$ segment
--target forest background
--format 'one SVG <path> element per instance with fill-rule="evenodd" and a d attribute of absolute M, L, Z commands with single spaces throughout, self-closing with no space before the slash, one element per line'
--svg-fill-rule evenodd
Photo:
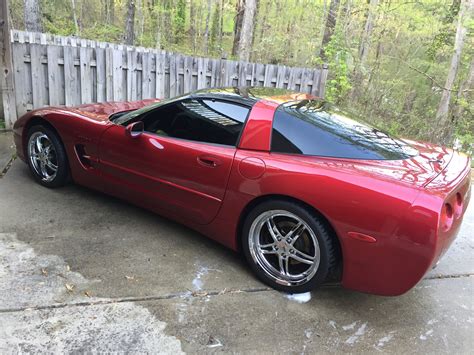
<path fill-rule="evenodd" d="M 293 66 L 312 67 L 328 64 L 329 70 L 326 98 L 371 123 L 395 135 L 453 145 L 472 153 L 474 137 L 474 0 L 26 0 L 9 0 L 11 26 L 15 29 L 41 32 L 162 49 L 187 54 Z"/>

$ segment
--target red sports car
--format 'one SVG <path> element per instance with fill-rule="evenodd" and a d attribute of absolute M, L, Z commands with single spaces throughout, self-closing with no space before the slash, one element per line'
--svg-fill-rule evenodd
<path fill-rule="evenodd" d="M 294 293 L 309 291 L 329 279 L 339 277 L 345 287 L 364 292 L 383 295 L 399 295 L 410 289 L 433 267 L 455 238 L 470 198 L 470 159 L 464 154 L 432 144 L 396 139 L 377 129 L 349 118 L 344 112 L 315 96 L 268 88 L 225 88 L 204 90 L 167 100 L 94 104 L 71 107 L 50 107 L 29 112 L 15 123 L 14 132 L 18 156 L 27 163 L 35 179 L 46 187 L 61 187 L 71 178 L 74 182 L 121 198 L 183 223 L 232 249 L 243 252 L 252 269 L 261 280 L 276 289 Z"/>

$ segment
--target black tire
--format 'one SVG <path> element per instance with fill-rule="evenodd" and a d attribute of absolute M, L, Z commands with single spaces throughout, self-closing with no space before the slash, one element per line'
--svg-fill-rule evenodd
<path fill-rule="evenodd" d="M 33 176 L 38 183 L 49 188 L 54 188 L 63 186 L 67 183 L 69 175 L 69 166 L 67 156 L 63 145 L 58 135 L 49 127 L 42 125 L 34 125 L 28 129 L 26 144 L 26 157 L 29 168 Z M 30 154 L 31 154 L 29 146 L 31 137 L 34 135 L 36 136 L 40 134 L 45 135 L 54 149 L 51 149 L 51 158 L 54 152 L 54 162 L 56 163 L 57 169 L 54 177 L 47 179 L 42 175 L 34 165 Z"/>
<path fill-rule="evenodd" d="M 295 202 L 276 199 L 263 202 L 255 207 L 247 216 L 244 222 L 242 233 L 242 248 L 245 256 L 252 269 L 260 280 L 275 289 L 286 292 L 293 293 L 302 293 L 310 291 L 321 285 L 334 270 L 337 266 L 338 256 L 337 237 L 331 234 L 324 221 L 318 216 L 302 204 Z M 287 252 L 291 251 L 295 254 L 295 250 L 288 250 L 290 244 L 286 244 L 283 248 L 279 242 L 274 241 L 274 237 L 269 238 L 270 232 L 263 229 L 268 228 L 268 224 L 262 225 L 259 233 L 255 233 L 257 227 L 251 227 L 260 224 L 262 216 L 270 215 L 278 211 L 287 211 L 291 215 L 296 216 L 304 222 L 302 236 L 311 242 L 316 237 L 319 250 L 319 266 L 315 267 L 316 270 L 312 276 L 304 278 L 297 283 L 293 284 L 293 281 L 277 280 L 269 272 L 265 270 L 265 265 L 262 266 L 261 255 L 259 260 L 258 253 L 255 248 L 256 243 L 250 240 L 255 240 L 253 236 L 259 235 L 259 243 L 263 233 L 268 233 L 267 237 L 263 234 L 263 238 L 266 238 L 275 245 L 268 247 L 272 254 L 275 253 L 274 248 L 279 249 L 278 254 L 284 249 L 283 260 L 289 259 L 286 265 L 286 270 L 289 271 L 290 267 L 299 268 L 307 266 L 291 258 L 294 257 Z M 281 264 L 276 265 L 280 260 L 281 255 L 272 255 L 271 258 L 276 258 L 274 262 L 276 268 L 281 267 Z M 276 225 L 288 222 L 275 215 L 281 221 L 275 223 Z M 315 251 L 314 260 L 317 260 Z M 265 256 L 268 262 L 269 257 Z M 300 223 L 295 220 L 295 224 Z M 312 233 L 307 229 L 309 227 Z M 253 254 L 250 249 L 254 250 Z M 312 250 L 316 250 L 315 246 Z"/>

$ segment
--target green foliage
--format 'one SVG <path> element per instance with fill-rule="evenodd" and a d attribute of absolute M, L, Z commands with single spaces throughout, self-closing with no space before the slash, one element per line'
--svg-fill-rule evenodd
<path fill-rule="evenodd" d="M 221 13 L 221 9 L 219 5 L 220 4 L 216 4 L 213 15 L 210 33 L 210 47 L 211 51 L 215 51 L 219 48 L 217 48 L 217 43 L 219 32 Z"/>
<path fill-rule="evenodd" d="M 350 81 L 350 71 L 348 63 L 349 61 L 350 53 L 344 45 L 344 32 L 341 30 L 342 26 L 338 25 L 335 30 L 333 35 L 328 45 L 324 48 L 330 70 L 330 74 L 326 89 L 326 98 L 330 101 L 337 103 L 340 103 L 350 90 L 352 87 Z"/>
<path fill-rule="evenodd" d="M 359 50 L 369 8 L 367 0 L 340 0 L 335 32 L 325 49 L 329 71 L 325 97 L 355 112 L 391 133 L 412 138 L 431 139 L 433 132 L 438 128 L 435 116 L 450 63 L 461 0 L 379 1 L 373 13 L 374 22 L 369 41 L 369 51 L 363 66 L 359 62 Z M 322 65 L 319 51 L 330 0 L 260 0 L 254 31 L 254 41 L 251 56 L 252 61 L 304 67 L 313 67 Z M 209 0 L 136 0 L 135 30 L 136 44 L 149 47 L 159 46 L 169 51 L 205 56 L 205 29 Z M 106 15 L 104 0 L 75 0 L 81 37 L 110 42 L 122 42 L 125 21 L 127 0 L 114 0 L 114 14 L 111 20 Z M 465 21 L 468 32 L 458 73 L 453 90 L 450 110 L 458 115 L 453 119 L 455 136 L 467 151 L 474 142 L 474 91 L 465 92 L 458 98 L 458 89 L 467 76 L 469 64 L 474 54 L 474 17 Z M 233 40 L 236 0 L 212 0 L 209 28 L 209 56 L 230 56 Z M 44 31 L 62 35 L 72 35 L 76 33 L 71 0 L 41 0 Z M 13 28 L 24 29 L 23 0 L 9 0 Z M 191 18 L 191 3 L 195 13 Z"/>
<path fill-rule="evenodd" d="M 176 9 L 173 20 L 174 31 L 177 42 L 182 42 L 183 39 L 185 34 L 186 14 L 186 1 L 184 0 L 178 0 L 177 3 Z"/>

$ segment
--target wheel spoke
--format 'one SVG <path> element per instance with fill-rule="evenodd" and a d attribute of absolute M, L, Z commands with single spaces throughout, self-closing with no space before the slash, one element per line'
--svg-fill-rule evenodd
<path fill-rule="evenodd" d="M 307 265 L 312 265 L 314 262 L 315 257 L 311 256 L 296 249 L 295 249 L 293 254 L 290 255 L 293 259 L 302 263 L 309 264 Z"/>
<path fill-rule="evenodd" d="M 298 239 L 303 233 L 306 229 L 306 227 L 302 227 L 304 228 L 299 229 L 296 234 L 295 233 L 291 241 L 291 245 L 293 246 Z"/>
<path fill-rule="evenodd" d="M 285 236 L 285 238 L 292 240 L 293 235 L 299 231 L 301 227 L 305 228 L 303 223 L 300 220 Z"/>
<path fill-rule="evenodd" d="M 270 234 L 274 241 L 276 242 L 281 235 L 281 234 L 276 225 L 273 219 L 273 217 L 270 217 L 266 222 L 267 227 Z"/>
<path fill-rule="evenodd" d="M 52 171 L 56 172 L 58 168 L 58 166 L 54 164 L 50 161 L 48 160 L 46 164 L 46 166 L 50 168 Z"/>
<path fill-rule="evenodd" d="M 40 167 L 41 173 L 43 176 L 43 177 L 47 178 L 48 176 L 46 168 L 46 164 L 44 162 L 40 162 Z"/>
<path fill-rule="evenodd" d="M 278 259 L 279 263 L 280 273 L 285 276 L 289 276 L 288 263 L 288 258 L 279 257 Z"/>
<path fill-rule="evenodd" d="M 40 140 L 40 138 L 39 136 L 36 140 L 36 148 L 38 153 L 43 152 L 44 147 L 43 146 Z"/>
<path fill-rule="evenodd" d="M 277 254 L 277 251 L 273 250 L 268 250 L 262 249 L 261 252 L 263 254 Z"/>

